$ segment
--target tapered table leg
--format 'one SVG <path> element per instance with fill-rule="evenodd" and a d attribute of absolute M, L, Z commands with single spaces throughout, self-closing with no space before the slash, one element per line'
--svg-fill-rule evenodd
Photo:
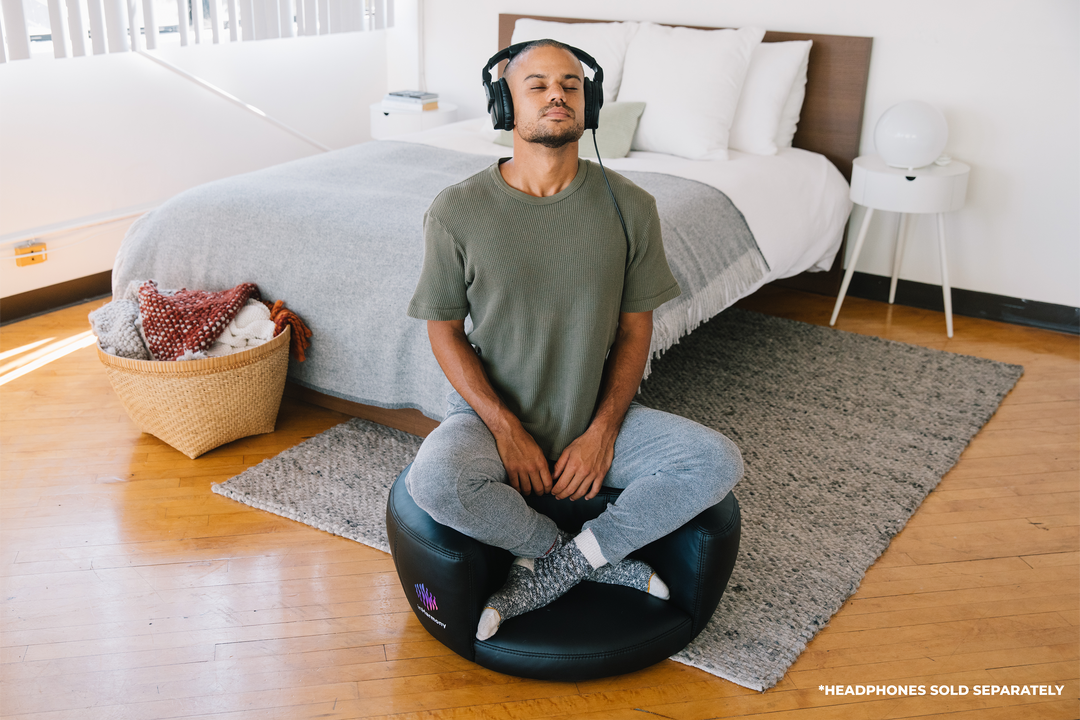
<path fill-rule="evenodd" d="M 838 297 L 836 301 L 830 322 L 830 326 L 834 325 L 838 316 L 842 303 L 847 291 L 872 218 L 874 214 L 874 208 L 867 208 L 862 225 L 859 231 L 851 259 L 842 282 Z"/>
<path fill-rule="evenodd" d="M 889 305 L 894 303 L 899 273 L 902 262 L 905 247 L 906 233 L 906 229 L 908 217 L 908 213 L 901 213 L 900 218 L 895 247 L 892 273 L 889 296 Z"/>
<path fill-rule="evenodd" d="M 947 267 L 946 244 L 944 222 L 944 213 L 938 213 L 937 218 L 942 280 L 942 286 L 946 319 L 947 335 L 951 339 L 953 336 L 953 324 L 951 294 L 951 290 Z"/>

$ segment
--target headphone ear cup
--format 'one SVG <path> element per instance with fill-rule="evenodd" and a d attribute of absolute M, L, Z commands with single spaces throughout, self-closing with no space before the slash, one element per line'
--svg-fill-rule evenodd
<path fill-rule="evenodd" d="M 585 129 L 588 130 L 598 128 L 599 122 L 599 113 L 603 103 L 603 98 L 602 83 L 597 82 L 586 77 L 584 81 L 585 111 Z"/>
<path fill-rule="evenodd" d="M 512 131 L 514 126 L 514 111 L 512 97 L 507 83 L 504 78 L 501 78 L 493 84 L 496 110 L 499 122 L 496 126 L 496 129 Z"/>
<path fill-rule="evenodd" d="M 499 129 L 501 122 L 500 114 L 501 110 L 501 104 L 496 95 L 495 83 L 485 81 L 484 86 L 485 94 L 487 101 L 487 108 L 494 128 Z"/>

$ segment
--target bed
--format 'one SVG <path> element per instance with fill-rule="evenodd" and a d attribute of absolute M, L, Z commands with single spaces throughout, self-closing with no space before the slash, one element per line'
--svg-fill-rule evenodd
<path fill-rule="evenodd" d="M 290 393 L 309 401 L 423 435 L 441 419 L 445 394 L 450 389 L 428 346 L 425 324 L 404 315 L 422 263 L 421 217 L 431 199 L 444 187 L 483 169 L 511 150 L 497 143 L 485 117 L 389 140 L 362 144 L 200 186 L 179 195 L 133 223 L 118 253 L 113 273 L 114 295 L 120 296 L 131 281 L 154 278 L 159 286 L 218 290 L 244 282 L 257 282 L 264 297 L 283 300 L 308 323 L 314 333 L 306 362 L 289 365 Z M 850 209 L 847 181 L 858 146 L 869 61 L 870 38 L 768 32 L 764 43 L 812 39 L 801 116 L 791 146 L 769 156 L 731 150 L 726 160 L 692 159 L 655 151 L 631 151 L 626 157 L 605 159 L 605 166 L 628 176 L 657 197 L 669 260 L 684 293 L 655 312 L 654 358 L 700 324 L 764 284 L 781 280 L 828 287 L 838 276 L 844 230 Z M 499 48 L 509 44 L 518 20 L 569 23 L 602 22 L 501 14 Z"/>

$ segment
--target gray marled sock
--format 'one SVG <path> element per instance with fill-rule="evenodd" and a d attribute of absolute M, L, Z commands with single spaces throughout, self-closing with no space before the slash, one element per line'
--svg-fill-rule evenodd
<path fill-rule="evenodd" d="M 669 599 L 670 593 L 666 585 L 649 565 L 641 561 L 625 558 L 617 564 L 608 563 L 592 570 L 585 578 L 590 581 L 623 586 L 640 590 L 665 600 Z M 559 537 L 556 542 L 557 546 L 563 542 L 569 542 L 573 536 L 559 528 Z"/>
<path fill-rule="evenodd" d="M 555 548 L 542 557 L 534 559 L 519 558 L 513 564 L 506 584 L 488 599 L 477 629 L 477 638 L 483 641 L 494 635 L 503 621 L 549 604 L 575 586 L 592 571 L 592 567 L 574 541 L 567 541 L 560 535 Z"/>
<path fill-rule="evenodd" d="M 625 586 L 643 591 L 662 599 L 667 600 L 670 596 L 669 589 L 649 565 L 639 560 L 626 558 L 616 564 L 608 564 L 592 571 L 585 579 L 596 582 Z"/>

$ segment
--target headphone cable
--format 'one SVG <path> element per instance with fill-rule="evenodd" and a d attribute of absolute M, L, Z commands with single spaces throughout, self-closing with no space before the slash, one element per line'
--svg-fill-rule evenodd
<path fill-rule="evenodd" d="M 630 244 L 630 240 L 626 224 L 617 201 L 613 192 L 600 156 L 598 145 L 596 138 L 596 129 L 592 128 L 592 133 L 597 159 L 601 168 L 608 191 L 616 210 L 623 230 L 627 245 L 627 259 L 629 262 Z"/>

